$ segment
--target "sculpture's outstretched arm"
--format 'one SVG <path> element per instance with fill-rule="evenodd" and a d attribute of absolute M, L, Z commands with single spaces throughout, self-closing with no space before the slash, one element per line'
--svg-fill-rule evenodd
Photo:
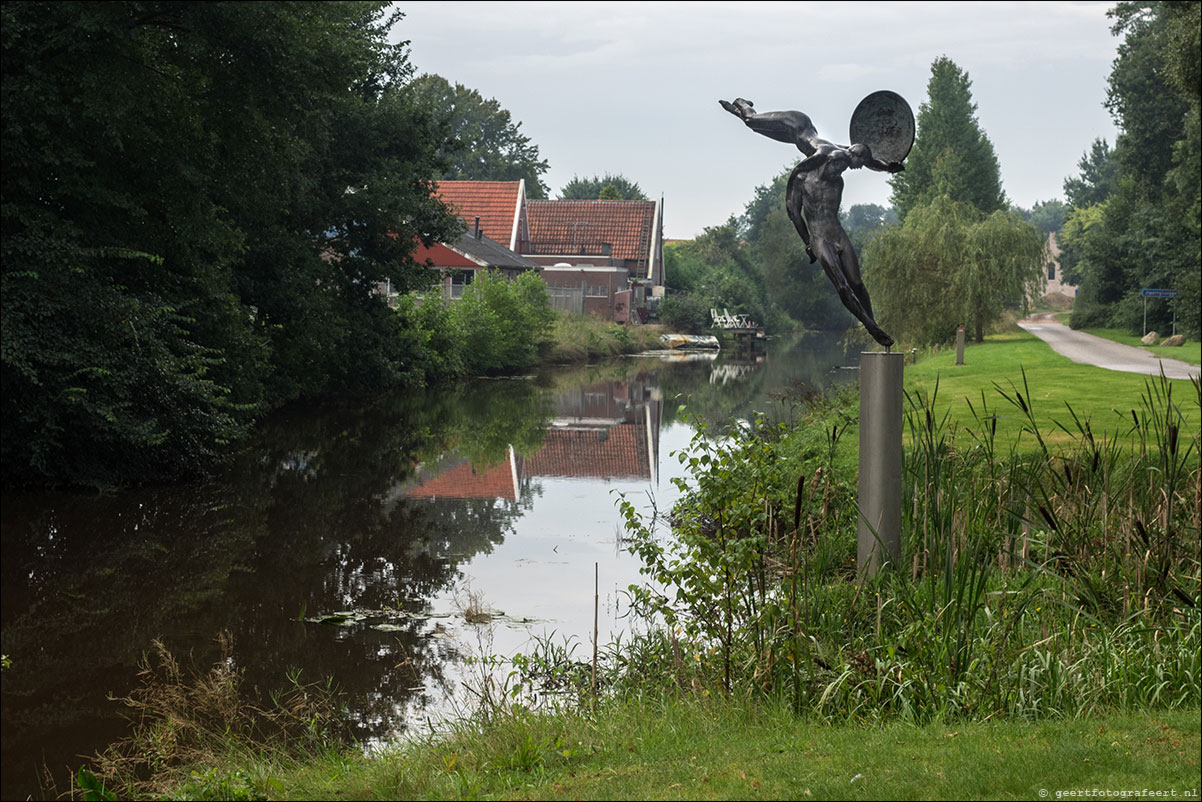
<path fill-rule="evenodd" d="M 869 152 L 868 156 L 864 157 L 864 166 L 871 170 L 883 172 L 894 173 L 902 172 L 905 166 L 900 162 L 885 161 L 878 159 Z"/>

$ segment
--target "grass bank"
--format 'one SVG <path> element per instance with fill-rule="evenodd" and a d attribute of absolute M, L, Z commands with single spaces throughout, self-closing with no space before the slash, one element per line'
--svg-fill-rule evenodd
<path fill-rule="evenodd" d="M 660 325 L 623 325 L 604 320 L 596 316 L 560 313 L 556 318 L 550 330 L 547 346 L 540 358 L 540 363 L 552 365 L 584 363 L 615 356 L 662 348 L 659 337 L 665 330 Z"/>
<path fill-rule="evenodd" d="M 1187 342 L 1178 347 L 1152 346 L 1144 346 L 1139 336 L 1129 334 L 1126 330 L 1103 328 L 1092 328 L 1084 330 L 1088 333 L 1123 344 L 1137 347 L 1162 357 L 1175 359 L 1192 364 L 1202 364 L 1202 342 Z"/>
<path fill-rule="evenodd" d="M 1082 719 L 1042 722 L 1000 721 L 913 726 L 904 724 L 833 726 L 799 720 L 787 710 L 707 699 L 643 698 L 608 704 L 591 715 L 579 713 L 536 716 L 515 714 L 487 727 L 466 727 L 448 739 L 366 758 L 356 753 L 333 753 L 299 763 L 261 757 L 195 777 L 179 791 L 189 798 L 217 798 L 223 788 L 227 798 L 318 799 L 1052 799 L 1088 789 L 1165 791 L 1185 800 L 1198 793 L 1199 710 L 1149 714 L 1108 714 Z"/>

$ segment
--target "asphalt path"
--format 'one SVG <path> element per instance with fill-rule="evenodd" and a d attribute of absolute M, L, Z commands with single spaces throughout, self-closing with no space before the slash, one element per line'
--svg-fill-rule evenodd
<path fill-rule="evenodd" d="M 1056 321 L 1052 315 L 1046 313 L 1030 317 L 1018 323 L 1020 327 L 1045 341 L 1058 353 L 1075 362 L 1117 371 L 1157 375 L 1163 370 L 1165 376 L 1172 379 L 1182 379 L 1197 378 L 1202 372 L 1202 368 L 1179 360 L 1163 358 L 1139 348 L 1118 343 L 1073 329 Z"/>

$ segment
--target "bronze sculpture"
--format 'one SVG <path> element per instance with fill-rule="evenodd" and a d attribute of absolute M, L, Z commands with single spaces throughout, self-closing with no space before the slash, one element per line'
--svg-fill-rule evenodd
<path fill-rule="evenodd" d="M 852 132 L 864 132 L 867 138 L 880 133 L 872 141 L 877 148 L 899 158 L 887 161 L 875 158 L 871 147 L 863 142 L 841 147 L 819 137 L 808 115 L 798 111 L 756 112 L 751 102 L 739 97 L 732 102 L 719 101 L 723 108 L 743 120 L 750 129 L 775 140 L 793 144 L 806 156 L 790 173 L 786 193 L 786 210 L 804 243 L 811 262 L 820 261 L 825 272 L 834 285 L 845 307 L 860 321 L 875 340 L 888 349 L 895 341 L 875 322 L 868 293 L 862 282 L 857 253 L 837 218 L 844 185 L 842 174 L 845 170 L 866 167 L 873 170 L 894 173 L 904 169 L 901 161 L 909 151 L 914 132 L 912 112 L 908 124 L 909 141 L 905 142 L 907 103 L 894 93 L 882 92 L 867 97 L 853 117 Z"/>

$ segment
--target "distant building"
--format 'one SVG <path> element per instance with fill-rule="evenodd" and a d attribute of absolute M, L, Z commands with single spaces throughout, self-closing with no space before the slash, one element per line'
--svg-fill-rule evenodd
<path fill-rule="evenodd" d="M 530 245 L 524 256 L 545 266 L 542 273 L 554 297 L 573 299 L 579 310 L 621 322 L 646 320 L 646 299 L 654 294 L 654 287 L 663 285 L 662 201 L 593 201 L 561 200 L 557 201 L 529 201 L 528 206 Z"/>
<path fill-rule="evenodd" d="M 418 246 L 414 256 L 415 260 L 428 262 L 441 273 L 440 283 L 442 294 L 445 298 L 456 299 L 462 296 L 464 288 L 472 282 L 479 271 L 488 270 L 498 271 L 510 279 L 529 270 L 539 271 L 541 267 L 536 263 L 520 256 L 510 249 L 484 235 L 483 226 L 471 221 L 469 230 L 454 243 L 441 243 L 430 247 Z"/>
<path fill-rule="evenodd" d="M 554 307 L 562 311 L 585 312 L 621 322 L 646 320 L 646 298 L 662 294 L 663 269 L 662 201 L 547 201 L 526 199 L 524 182 L 444 181 L 438 184 L 439 195 L 474 231 L 477 224 L 484 237 L 507 247 L 539 268 L 550 290 Z"/>
<path fill-rule="evenodd" d="M 1047 283 L 1044 298 L 1055 306 L 1071 306 L 1076 294 L 1078 287 L 1063 281 L 1058 258 L 1061 252 L 1054 233 L 1049 233 L 1047 242 L 1051 260 L 1047 266 Z"/>

